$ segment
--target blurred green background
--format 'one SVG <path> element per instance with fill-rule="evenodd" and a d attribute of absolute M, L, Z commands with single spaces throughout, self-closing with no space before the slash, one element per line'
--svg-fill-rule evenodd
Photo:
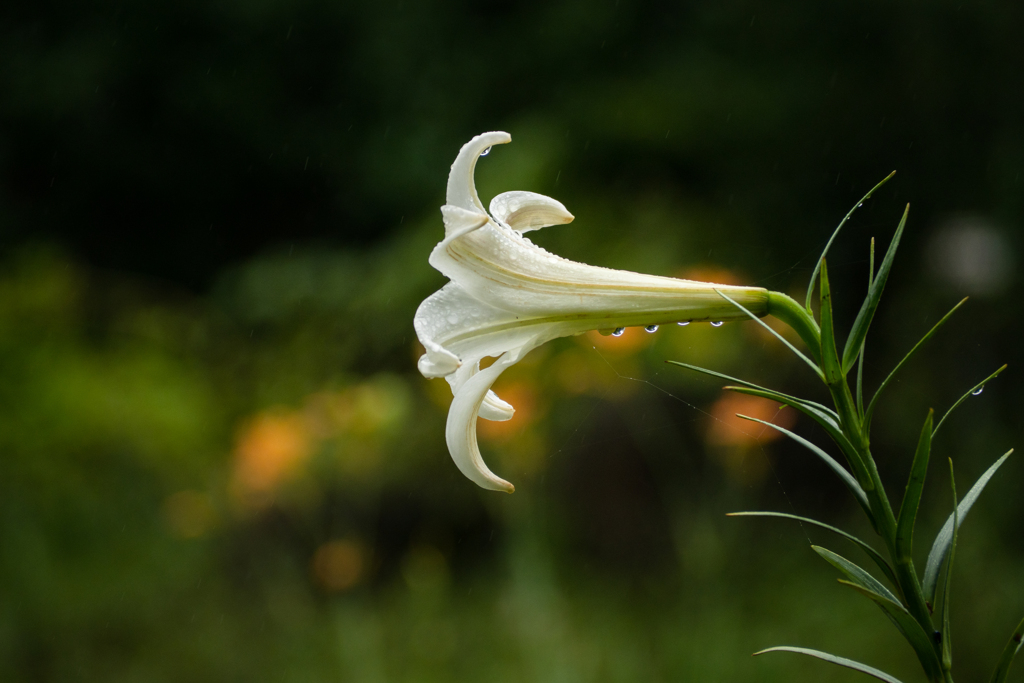
<path fill-rule="evenodd" d="M 0 14 L 0 677 L 4 681 L 855 681 L 858 674 L 785 655 L 752 660 L 750 652 L 778 643 L 825 649 L 884 668 L 908 682 L 920 680 L 912 652 L 872 605 L 836 584 L 834 572 L 808 549 L 810 540 L 857 558 L 840 542 L 787 522 L 726 519 L 727 510 L 772 509 L 818 517 L 870 537 L 852 499 L 808 453 L 728 418 L 738 410 L 772 417 L 776 408 L 722 394 L 719 383 L 663 364 L 667 358 L 696 363 L 793 393 L 822 397 L 806 370 L 752 323 L 633 331 L 618 339 L 590 335 L 547 344 L 504 375 L 495 389 L 518 408 L 514 421 L 480 426 L 482 448 L 494 471 L 517 485 L 514 496 L 483 492 L 459 475 L 443 444 L 448 384 L 419 377 L 412 312 L 445 281 L 425 260 L 443 232 L 439 212 L 449 166 L 462 143 L 484 130 L 508 130 L 514 139 L 478 165 L 481 196 L 519 188 L 555 196 L 577 216 L 573 224 L 540 232 L 535 240 L 563 256 L 610 267 L 763 286 L 799 295 L 831 229 L 864 192 L 895 168 L 897 176 L 856 214 L 829 262 L 841 330 L 851 324 L 866 282 L 868 240 L 887 244 L 906 202 L 912 205 L 907 233 L 868 343 L 870 387 L 964 294 L 973 298 L 892 386 L 875 421 L 875 454 L 898 501 L 921 420 L 1006 361 L 1011 369 L 961 408 L 939 437 L 918 536 L 922 555 L 951 506 L 942 460 L 953 457 L 962 489 L 1022 436 L 1020 261 L 1024 220 L 1024 4 L 1010 2 L 604 1 L 331 3 L 318 0 L 6 3 Z M 958 544 L 954 600 L 955 663 L 961 680 L 984 680 L 1024 607 L 1024 465 L 1011 458 L 974 509 Z M 824 445 L 825 435 L 783 411 L 795 430 Z"/>

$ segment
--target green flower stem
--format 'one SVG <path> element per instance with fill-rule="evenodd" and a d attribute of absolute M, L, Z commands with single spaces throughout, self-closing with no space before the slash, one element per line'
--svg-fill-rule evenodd
<path fill-rule="evenodd" d="M 810 354 L 815 361 L 820 363 L 820 329 L 810 312 L 803 307 L 788 295 L 778 292 L 768 291 L 767 313 L 791 327 L 800 337 L 807 347 Z"/>

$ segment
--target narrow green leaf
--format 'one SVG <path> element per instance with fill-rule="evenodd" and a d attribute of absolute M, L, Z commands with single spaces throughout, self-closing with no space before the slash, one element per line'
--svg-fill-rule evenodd
<path fill-rule="evenodd" d="M 881 383 L 870 402 L 864 414 L 864 419 L 863 421 L 865 432 L 868 428 L 878 399 L 898 372 L 922 345 L 932 337 L 938 330 L 967 300 L 966 297 L 955 306 L 926 333 L 904 357 Z"/>
<path fill-rule="evenodd" d="M 840 448 L 854 472 L 856 478 L 867 491 L 871 481 L 870 477 L 855 448 L 843 432 L 841 427 L 832 414 L 827 414 L 820 411 L 804 402 L 788 402 L 770 393 L 744 387 L 724 386 L 725 390 L 777 400 L 801 412 L 816 421 L 826 432 Z M 872 524 L 874 520 L 872 516 Z"/>
<path fill-rule="evenodd" d="M 820 309 L 821 355 L 821 366 L 824 373 L 824 382 L 830 386 L 837 384 L 844 377 L 843 369 L 839 361 L 835 340 L 830 288 L 828 277 L 827 263 L 823 260 L 820 265 Z"/>
<path fill-rule="evenodd" d="M 937 582 L 941 566 L 946 557 L 952 541 L 954 523 L 958 527 L 966 518 L 969 511 L 991 478 L 1013 451 L 1012 449 L 1007 452 L 982 474 L 958 505 L 957 509 L 949 517 L 944 525 L 936 536 L 927 560 L 923 581 L 924 594 L 934 605 Z"/>
<path fill-rule="evenodd" d="M 767 330 L 793 352 L 795 355 L 806 363 L 818 377 L 823 379 L 823 375 L 817 364 L 801 352 L 787 340 L 762 320 L 736 301 L 725 294 L 721 290 L 715 289 L 717 293 Z"/>
<path fill-rule="evenodd" d="M 815 284 L 818 277 L 818 270 L 823 259 L 825 259 L 832 244 L 840 231 L 848 221 L 856 210 L 877 190 L 895 175 L 896 171 L 893 171 L 874 187 L 855 205 L 847 213 L 829 239 L 822 253 L 818 259 L 814 270 L 811 275 L 807 290 L 805 307 L 809 312 L 811 309 L 811 301 Z"/>
<path fill-rule="evenodd" d="M 886 597 L 852 582 L 840 580 L 840 582 L 850 586 L 876 603 L 897 628 L 914 650 L 926 673 L 930 680 L 938 680 L 941 675 L 941 665 L 937 657 L 931 638 L 921 625 L 901 604 L 894 602 Z"/>
<path fill-rule="evenodd" d="M 909 210 L 908 204 L 893 238 L 853 325 L 844 350 L 842 363 L 844 372 L 848 372 L 862 343 L 865 339 L 885 286 L 905 225 Z"/>
<path fill-rule="evenodd" d="M 803 402 L 798 401 L 792 402 L 779 398 L 776 394 L 746 387 L 725 386 L 724 389 L 750 395 L 777 400 L 800 411 L 817 422 L 840 448 L 854 472 L 856 478 L 867 492 L 871 479 L 857 451 L 843 432 L 836 419 L 831 414 L 826 414 Z M 875 522 L 874 516 L 870 516 L 873 526 Z"/>
<path fill-rule="evenodd" d="M 886 673 L 865 664 L 852 660 L 812 649 L 788 646 L 777 646 L 754 653 L 755 656 L 773 652 L 790 652 L 809 656 L 864 673 L 886 683 L 901 683 L 898 679 Z"/>
<path fill-rule="evenodd" d="M 862 418 L 864 414 L 863 391 L 863 370 L 864 362 L 865 342 L 862 340 L 859 353 L 857 357 L 858 363 L 858 367 L 856 381 L 856 391 L 857 409 Z M 875 241 L 872 236 L 870 243 L 869 254 L 868 291 L 870 291 L 873 282 L 874 268 L 874 251 Z"/>
<path fill-rule="evenodd" d="M 816 455 L 830 468 L 836 473 L 855 497 L 867 513 L 871 517 L 870 505 L 866 494 L 861 486 L 850 472 L 818 446 L 791 431 L 773 423 L 745 415 L 737 414 L 738 417 L 765 425 L 780 432 L 806 448 Z"/>
<path fill-rule="evenodd" d="M 727 513 L 727 516 L 773 517 L 790 519 L 822 528 L 839 535 L 857 545 L 876 563 L 894 587 L 898 585 L 895 575 L 892 568 L 884 557 L 870 545 L 855 536 L 835 527 L 813 519 L 780 512 L 765 512 L 755 511 L 753 512 L 741 512 Z"/>
<path fill-rule="evenodd" d="M 954 518 L 952 538 L 948 557 L 945 563 L 943 589 L 941 596 L 941 621 L 942 625 L 941 636 L 942 658 L 943 669 L 950 671 L 952 663 L 950 621 L 949 619 L 952 570 L 954 563 L 959 523 L 957 510 L 958 506 L 952 459 L 949 459 L 950 471 L 950 480 L 953 498 L 953 514 Z"/>
<path fill-rule="evenodd" d="M 1021 648 L 1024 637 L 1024 620 L 1022 620 L 1012 634 L 1003 650 L 999 661 L 991 679 L 990 683 L 1005 683 L 1011 666 L 1016 655 Z"/>
<path fill-rule="evenodd" d="M 938 422 L 933 431 L 933 437 L 946 419 L 954 410 L 970 396 L 980 394 L 987 382 L 997 377 L 1003 371 L 1007 368 L 1006 363 L 990 375 L 967 391 L 964 395 L 960 397 Z"/>
<path fill-rule="evenodd" d="M 896 562 L 909 560 L 912 556 L 912 545 L 915 522 L 926 476 L 930 453 L 934 411 L 929 410 L 920 435 L 898 517 L 895 542 Z"/>
<path fill-rule="evenodd" d="M 812 549 L 824 559 L 842 572 L 847 578 L 852 583 L 898 604 L 898 598 L 871 574 L 859 566 L 843 557 L 827 549 L 812 545 Z"/>
<path fill-rule="evenodd" d="M 668 360 L 667 363 L 675 365 L 704 374 L 732 382 L 772 395 L 774 399 L 787 405 L 794 403 L 800 403 L 828 415 L 838 425 L 838 414 L 823 404 L 796 397 L 763 387 L 756 384 L 705 368 L 677 361 Z"/>

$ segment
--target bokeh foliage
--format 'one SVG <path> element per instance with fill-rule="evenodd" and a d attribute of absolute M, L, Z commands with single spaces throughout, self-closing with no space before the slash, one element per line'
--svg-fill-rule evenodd
<path fill-rule="evenodd" d="M 872 331 L 867 379 L 872 383 L 963 294 L 973 299 L 903 374 L 876 415 L 875 448 L 884 480 L 904 481 L 920 422 L 1005 361 L 1011 369 L 962 408 L 937 439 L 935 463 L 951 455 L 968 483 L 1021 437 L 1019 261 L 1024 204 L 1024 11 L 1015 3 L 609 3 L 369 3 L 263 2 L 23 3 L 0 9 L 0 578 L 0 678 L 14 680 L 731 680 L 856 679 L 813 663 L 745 657 L 768 643 L 788 642 L 850 655 L 912 679 L 913 657 L 877 628 L 877 614 L 834 588 L 829 570 L 807 561 L 815 530 L 723 517 L 733 509 L 773 508 L 847 523 L 857 507 L 804 452 L 729 420 L 734 411 L 792 420 L 771 405 L 737 405 L 713 383 L 664 366 L 666 358 L 693 362 L 795 393 L 813 393 L 811 379 L 754 325 L 698 326 L 563 340 L 535 351 L 496 387 L 519 409 L 513 422 L 481 426 L 482 445 L 495 470 L 518 485 L 513 497 L 479 491 L 457 473 L 443 445 L 448 386 L 416 374 L 412 312 L 444 280 L 425 260 L 438 237 L 445 176 L 459 146 L 481 130 L 508 129 L 514 140 L 478 166 L 481 195 L 522 188 L 560 198 L 578 219 L 535 238 L 555 253 L 601 265 L 800 291 L 830 230 L 857 198 L 895 167 L 899 173 L 860 213 L 831 253 L 837 325 L 848 330 L 865 284 L 868 237 L 887 243 L 905 203 L 912 202 L 907 234 Z M 988 672 L 1023 604 L 1020 465 L 1010 460 L 974 511 L 959 541 L 955 628 L 963 671 Z M 944 520 L 948 500 L 926 496 L 920 524 L 926 534 Z M 821 440 L 809 425 L 795 419 L 793 429 Z"/>

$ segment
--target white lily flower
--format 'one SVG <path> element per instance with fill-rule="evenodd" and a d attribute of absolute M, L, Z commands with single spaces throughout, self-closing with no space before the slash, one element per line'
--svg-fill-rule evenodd
<path fill-rule="evenodd" d="M 494 145 L 511 142 L 509 133 L 491 132 L 479 135 L 463 146 L 451 168 L 442 212 L 446 235 L 430 254 L 429 263 L 452 280 L 420 304 L 414 319 L 415 330 L 426 351 L 417 364 L 425 378 L 446 377 L 455 395 L 447 417 L 446 440 L 451 456 L 462 473 L 483 488 L 512 492 L 513 485 L 490 472 L 478 450 L 476 419 L 510 420 L 515 410 L 490 390 L 499 375 L 533 349 L 549 340 L 596 330 L 689 321 L 742 319 L 747 316 L 717 293 L 717 288 L 758 316 L 766 314 L 768 294 L 764 288 L 720 285 L 616 270 L 574 262 L 554 255 L 523 237 L 523 232 L 572 221 L 574 217 L 557 200 L 530 192 L 506 192 L 493 198 L 488 214 L 477 195 L 474 179 L 475 163 Z M 494 364 L 480 371 L 480 361 L 495 356 Z"/>

